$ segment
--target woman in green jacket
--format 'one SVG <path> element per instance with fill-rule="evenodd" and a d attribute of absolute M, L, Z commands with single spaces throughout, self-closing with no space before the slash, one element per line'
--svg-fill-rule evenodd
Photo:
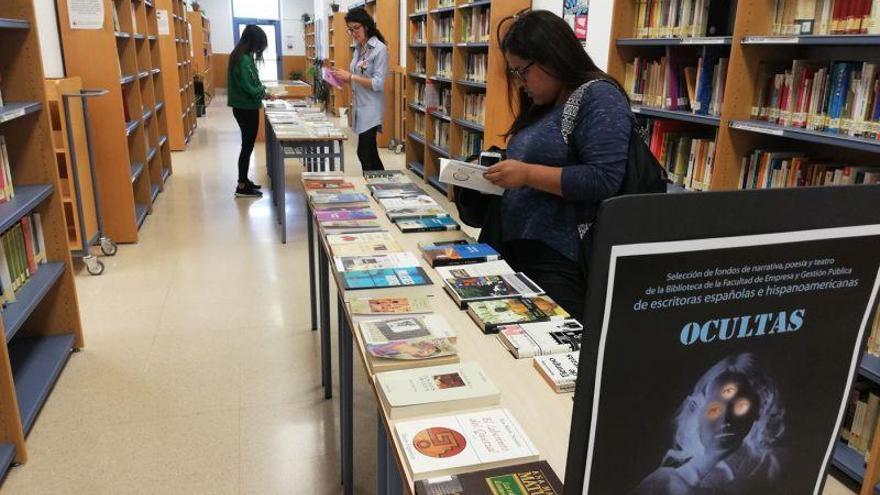
<path fill-rule="evenodd" d="M 241 130 L 242 143 L 238 163 L 238 181 L 235 193 L 235 197 L 261 197 L 260 186 L 252 182 L 248 177 L 250 161 L 259 127 L 259 111 L 263 99 L 267 97 L 266 89 L 260 80 L 255 61 L 263 62 L 263 51 L 267 48 L 267 35 L 257 25 L 248 25 L 243 31 L 238 43 L 230 55 L 228 70 L 228 106 L 233 107 L 233 114 Z"/>

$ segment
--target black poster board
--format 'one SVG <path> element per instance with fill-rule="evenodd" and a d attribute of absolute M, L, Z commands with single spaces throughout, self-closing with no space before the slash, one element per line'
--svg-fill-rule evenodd
<path fill-rule="evenodd" d="M 584 337 L 572 422 L 565 485 L 565 494 L 637 495 L 746 494 L 795 495 L 820 494 L 850 385 L 856 372 L 880 277 L 880 186 L 847 187 L 623 197 L 604 202 L 593 231 Z"/>

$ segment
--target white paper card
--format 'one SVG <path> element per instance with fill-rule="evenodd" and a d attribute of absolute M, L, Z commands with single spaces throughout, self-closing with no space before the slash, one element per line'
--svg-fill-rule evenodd
<path fill-rule="evenodd" d="M 167 10 L 157 9 L 156 13 L 158 28 L 158 35 L 170 35 L 170 28 L 168 12 Z"/>
<path fill-rule="evenodd" d="M 502 195 L 505 189 L 493 184 L 483 177 L 486 168 L 481 166 L 461 161 L 445 159 L 440 159 L 440 174 L 439 178 L 441 182 L 494 195 Z"/>
<path fill-rule="evenodd" d="M 68 12 L 70 25 L 70 29 L 93 30 L 102 29 L 104 24 L 104 9 L 103 0 L 70 0 L 68 3 Z"/>

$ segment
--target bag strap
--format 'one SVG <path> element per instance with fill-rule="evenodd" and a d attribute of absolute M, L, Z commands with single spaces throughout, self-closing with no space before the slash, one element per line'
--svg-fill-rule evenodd
<path fill-rule="evenodd" d="M 575 128 L 577 123 L 577 117 L 586 91 L 592 84 L 603 81 L 614 84 L 603 79 L 594 79 L 584 83 L 575 90 L 569 97 L 564 107 L 561 124 L 561 132 L 563 140 L 566 144 L 569 144 L 569 139 Z"/>

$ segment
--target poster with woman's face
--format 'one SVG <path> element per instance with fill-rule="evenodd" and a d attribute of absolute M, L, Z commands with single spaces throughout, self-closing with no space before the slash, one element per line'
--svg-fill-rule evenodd
<path fill-rule="evenodd" d="M 574 418 L 571 422 L 594 426 L 583 435 L 587 449 L 583 493 L 607 495 L 818 495 L 837 437 L 852 380 L 857 371 L 871 312 L 876 302 L 880 261 L 880 227 L 855 227 L 792 233 L 614 247 L 612 254 L 591 418 Z"/>

